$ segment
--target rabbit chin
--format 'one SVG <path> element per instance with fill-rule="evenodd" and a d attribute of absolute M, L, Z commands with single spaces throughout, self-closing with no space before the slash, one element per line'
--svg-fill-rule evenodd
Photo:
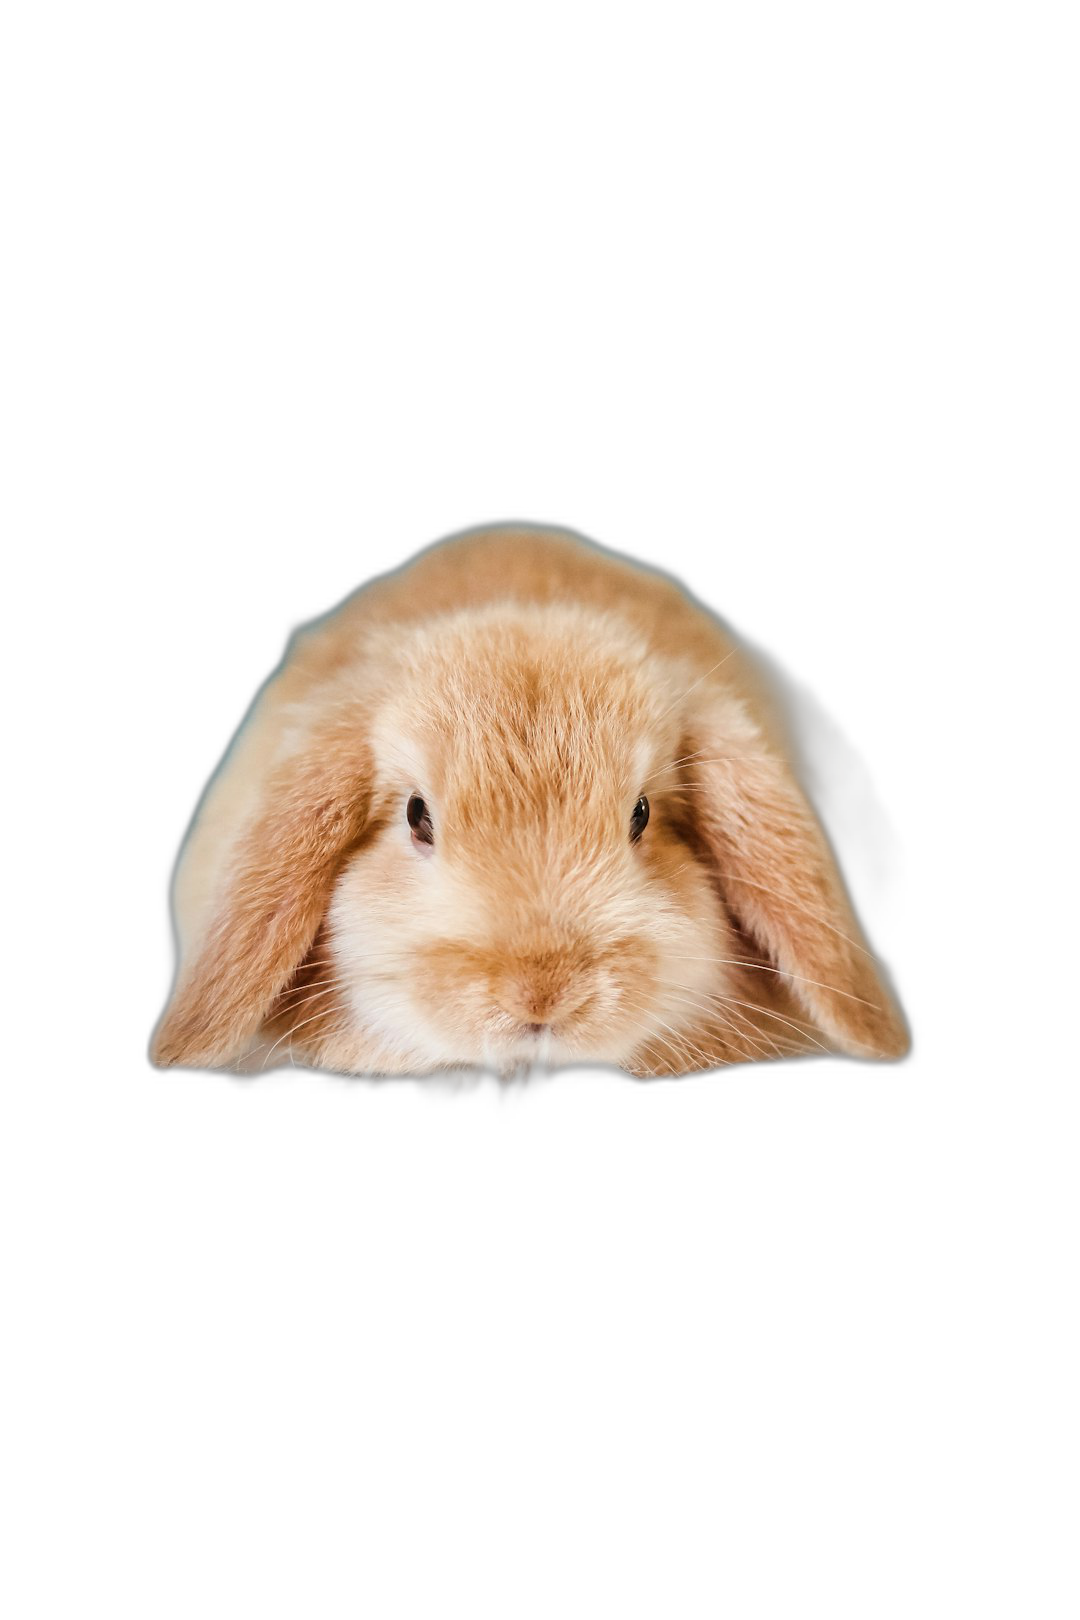
<path fill-rule="evenodd" d="M 483 1040 L 483 1057 L 476 1059 L 476 1068 L 484 1069 L 501 1081 L 525 1081 L 562 1069 L 626 1069 L 633 1049 L 628 1042 L 600 1043 L 560 1034 L 559 1030 L 543 1028 L 539 1034 L 517 1035 Z"/>

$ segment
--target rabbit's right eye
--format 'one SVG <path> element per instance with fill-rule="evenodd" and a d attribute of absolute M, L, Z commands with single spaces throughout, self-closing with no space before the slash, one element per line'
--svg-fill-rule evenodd
<path fill-rule="evenodd" d="M 433 825 L 426 803 L 419 795 L 413 794 L 408 800 L 406 812 L 409 825 L 412 830 L 413 841 L 418 844 L 433 845 L 434 839 Z"/>

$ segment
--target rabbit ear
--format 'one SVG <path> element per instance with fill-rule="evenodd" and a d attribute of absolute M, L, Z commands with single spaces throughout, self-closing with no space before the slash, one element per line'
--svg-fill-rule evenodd
<path fill-rule="evenodd" d="M 218 816 L 213 841 L 227 843 L 228 854 L 217 859 L 222 872 L 212 886 L 206 924 L 201 928 L 152 1043 L 151 1056 L 158 1065 L 219 1066 L 240 1056 L 311 946 L 324 915 L 343 856 L 360 837 L 367 817 L 370 773 L 357 727 L 338 724 L 308 732 L 299 746 L 293 741 L 284 760 L 280 748 L 239 749 L 194 825 L 192 843 L 200 836 L 200 822 Z M 243 782 L 237 792 L 236 773 L 252 772 L 252 754 L 264 759 L 262 780 Z M 218 806 L 241 803 L 239 827 L 229 827 Z"/>
<path fill-rule="evenodd" d="M 790 768 L 741 711 L 732 707 L 705 719 L 688 751 L 695 749 L 698 763 L 690 762 L 696 790 L 689 795 L 700 839 L 711 858 L 719 886 L 736 918 L 790 984 L 790 989 L 812 1019 L 839 1050 L 864 1057 L 896 1058 L 908 1050 L 909 1038 L 905 1023 L 865 943 L 825 836 Z"/>

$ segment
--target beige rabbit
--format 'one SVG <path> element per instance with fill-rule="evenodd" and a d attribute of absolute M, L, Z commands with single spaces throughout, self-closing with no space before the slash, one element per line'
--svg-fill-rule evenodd
<path fill-rule="evenodd" d="M 825 1050 L 892 1059 L 908 1049 L 906 1026 L 859 931 L 826 841 L 789 764 L 765 695 L 744 655 L 713 618 L 669 580 L 565 532 L 510 526 L 476 531 L 433 547 L 296 635 L 209 787 L 182 854 L 173 895 L 182 957 L 173 994 L 152 1044 L 158 1064 L 259 1066 L 286 1058 L 351 1073 L 421 1073 L 464 1065 L 509 1071 L 532 1064 L 615 1063 L 636 1074 L 678 1073 L 738 1061 Z"/>

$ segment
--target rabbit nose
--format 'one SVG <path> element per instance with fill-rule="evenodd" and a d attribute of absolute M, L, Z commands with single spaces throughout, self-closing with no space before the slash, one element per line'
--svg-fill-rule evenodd
<path fill-rule="evenodd" d="M 495 988 L 495 999 L 500 1009 L 529 1029 L 531 1033 L 540 1033 L 545 1025 L 549 1025 L 555 1015 L 572 1011 L 580 997 L 575 998 L 565 976 L 554 974 L 543 966 L 522 968 L 504 980 Z"/>
<path fill-rule="evenodd" d="M 502 1011 L 524 1026 L 531 1033 L 539 1033 L 558 1004 L 558 995 L 539 992 L 524 985 L 508 985 L 502 987 L 496 997 L 497 1004 Z"/>

